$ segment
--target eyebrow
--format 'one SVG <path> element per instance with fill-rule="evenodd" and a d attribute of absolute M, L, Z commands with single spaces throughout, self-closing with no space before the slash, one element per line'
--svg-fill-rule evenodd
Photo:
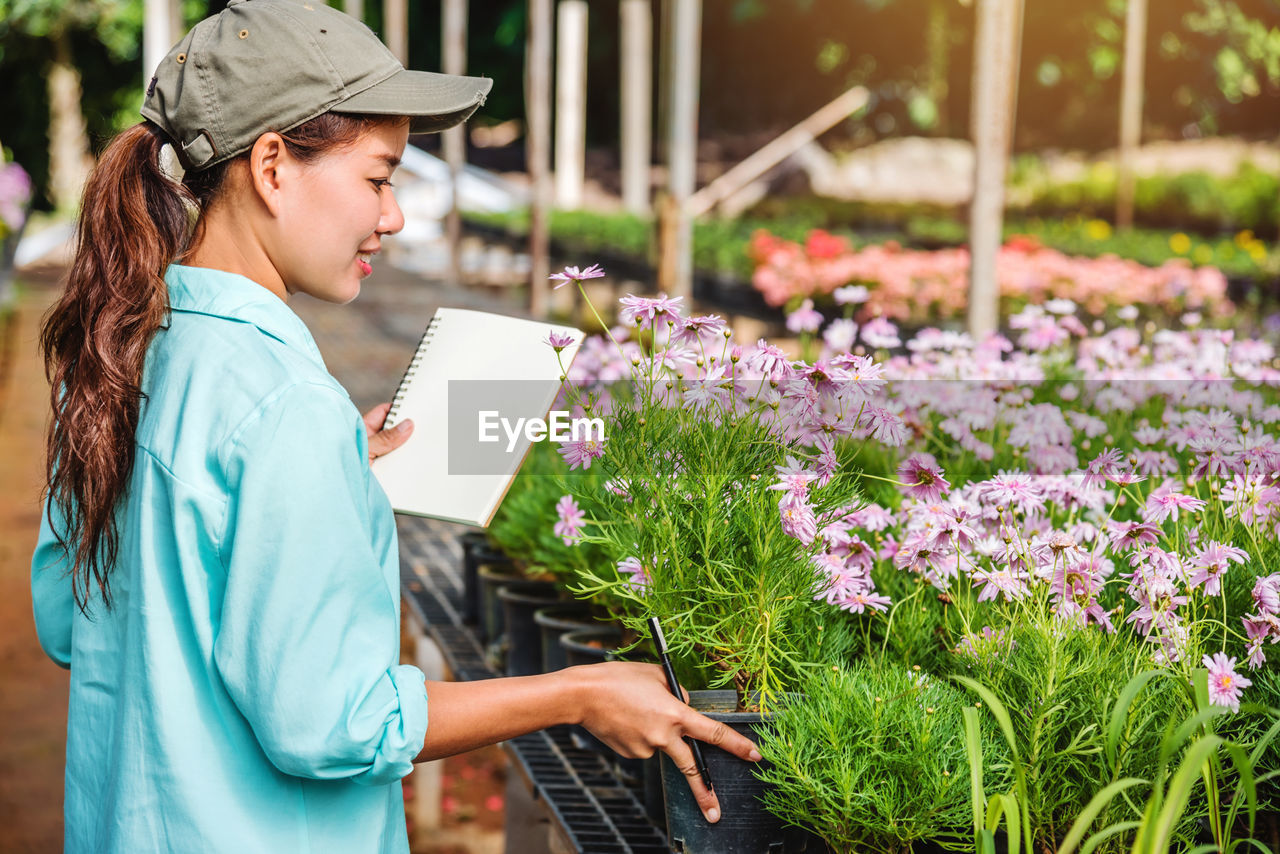
<path fill-rule="evenodd" d="M 377 155 L 375 159 L 385 162 L 391 170 L 395 170 L 400 164 L 402 160 L 398 157 L 389 153 L 382 153 L 384 154 Z"/>

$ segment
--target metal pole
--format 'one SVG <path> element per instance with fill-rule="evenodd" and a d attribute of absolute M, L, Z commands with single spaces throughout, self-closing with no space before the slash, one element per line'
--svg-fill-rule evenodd
<path fill-rule="evenodd" d="M 1118 228 L 1127 229 L 1133 226 L 1135 185 L 1134 161 L 1136 152 L 1140 144 L 1143 109 L 1144 56 L 1147 25 L 1147 0 L 1128 0 L 1125 40 L 1120 123 L 1120 138 L 1117 189 L 1116 224 Z"/>
<path fill-rule="evenodd" d="M 622 113 L 620 146 L 621 152 L 621 176 L 623 203 L 627 211 L 639 215 L 647 215 L 650 210 L 650 174 L 652 123 L 652 12 L 650 0 L 620 0 L 621 47 L 621 91 Z"/>
<path fill-rule="evenodd" d="M 527 166 L 532 192 L 530 211 L 530 249 L 531 265 L 530 310 L 535 317 L 545 316 L 548 308 L 549 244 L 549 214 L 552 198 L 550 169 L 552 42 L 553 15 L 552 0 L 529 0 L 526 60 L 526 114 L 528 122 L 526 141 Z"/>
<path fill-rule="evenodd" d="M 669 189 L 675 222 L 672 232 L 674 269 L 672 281 L 664 283 L 672 295 L 688 297 L 692 296 L 693 258 L 693 218 L 689 204 L 696 185 L 697 145 L 697 126 L 700 74 L 701 0 L 674 0 L 672 27 L 673 39 L 670 105 L 669 174 Z"/>
<path fill-rule="evenodd" d="M 555 144 L 555 198 L 557 206 L 564 209 L 581 208 L 585 171 L 586 79 L 588 24 L 588 6 L 586 0 L 560 0 L 557 11 Z"/>
<path fill-rule="evenodd" d="M 462 224 L 460 214 L 458 188 L 466 157 L 466 139 L 464 126 L 458 125 L 445 131 L 442 136 L 443 152 L 450 171 L 450 204 L 445 223 L 450 261 L 447 277 L 447 284 L 458 286 L 462 283 L 461 258 Z M 443 73 L 455 75 L 465 75 L 467 65 L 467 0 L 445 0 L 442 4 L 442 43 Z"/>

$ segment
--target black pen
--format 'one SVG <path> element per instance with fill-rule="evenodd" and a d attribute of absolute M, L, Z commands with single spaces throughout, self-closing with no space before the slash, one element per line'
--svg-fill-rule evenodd
<path fill-rule="evenodd" d="M 659 656 L 664 669 L 669 689 L 678 700 L 684 703 L 684 698 L 669 657 L 666 642 L 658 618 L 651 616 L 649 622 L 651 633 L 657 647 Z M 708 791 L 715 791 L 704 759 L 697 740 L 688 736 L 684 736 L 684 740 L 691 749 L 696 767 Z"/>

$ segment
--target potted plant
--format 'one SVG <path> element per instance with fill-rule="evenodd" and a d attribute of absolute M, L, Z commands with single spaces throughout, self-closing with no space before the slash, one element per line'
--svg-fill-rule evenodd
<path fill-rule="evenodd" d="M 599 558 L 595 546 L 579 547 L 570 527 L 547 524 L 573 483 L 588 481 L 594 476 L 588 471 L 570 471 L 552 443 L 535 443 L 488 529 L 489 537 L 514 561 L 514 565 L 484 568 L 480 573 L 481 586 L 487 593 L 487 604 L 482 606 L 486 636 L 495 641 L 505 633 L 506 670 L 511 676 L 542 672 L 544 665 L 544 627 L 536 621 L 536 611 L 557 603 L 562 589 L 579 565 Z M 581 602 L 577 620 L 584 629 L 595 622 L 589 606 Z M 557 607 L 574 607 L 576 603 L 561 603 Z M 563 612 L 555 622 L 563 623 Z"/>
<path fill-rule="evenodd" d="M 577 596 L 607 596 L 627 629 L 644 639 L 649 615 L 659 617 L 682 680 L 699 706 L 698 689 L 726 689 L 707 710 L 731 725 L 754 731 L 795 691 L 805 673 L 844 654 L 836 605 L 858 610 L 879 605 L 868 575 L 847 564 L 840 520 L 858 507 L 855 479 L 835 440 L 861 424 L 890 430 L 894 415 L 866 404 L 879 382 L 878 367 L 867 357 L 851 355 L 837 361 L 794 365 L 781 351 L 764 345 L 746 358 L 719 317 L 683 317 L 679 299 L 627 297 L 622 300 L 621 327 L 580 348 L 571 377 L 570 399 L 588 416 L 605 420 L 604 443 L 567 449 L 567 456 L 600 475 L 570 491 L 573 515 L 562 510 L 557 524 L 568 525 L 583 544 L 599 548 L 608 560 L 582 563 L 571 588 Z M 670 834 L 687 851 L 805 850 L 813 840 L 762 820 L 758 789 L 729 804 L 738 786 L 751 782 L 752 768 L 709 751 L 714 778 L 744 777 L 718 789 L 725 817 L 716 825 L 707 824 L 699 812 L 673 813 L 670 797 L 688 790 L 682 775 L 667 788 Z M 579 283 L 599 271 L 568 269 L 559 278 Z"/>

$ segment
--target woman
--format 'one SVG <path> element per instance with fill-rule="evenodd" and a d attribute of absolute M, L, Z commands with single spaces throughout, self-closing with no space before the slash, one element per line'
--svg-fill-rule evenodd
<path fill-rule="evenodd" d="M 719 818 L 715 796 L 703 789 L 682 736 L 692 734 L 754 761 L 752 743 L 672 698 L 656 666 L 616 663 L 482 683 L 426 683 L 419 669 L 398 664 L 398 569 L 393 512 L 369 471 L 368 460 L 399 445 L 409 434 L 378 431 L 385 405 L 362 417 L 327 370 L 304 324 L 286 305 L 296 292 L 343 304 L 357 295 L 385 236 L 404 226 L 389 183 L 412 128 L 436 131 L 463 121 L 482 103 L 491 81 L 405 71 L 366 27 L 326 6 L 286 0 L 233 0 L 223 12 L 200 23 L 164 60 L 147 92 L 142 123 L 119 136 L 105 151 L 85 190 L 77 251 L 65 293 L 48 317 L 42 338 L 55 413 L 48 437 L 48 501 L 31 573 L 37 629 L 47 654 L 71 672 L 65 802 L 67 851 L 406 852 L 400 780 L 417 761 L 441 757 L 559 723 L 581 722 L 627 756 L 667 751 L 685 771 L 710 821 Z M 186 171 L 179 184 L 161 166 L 163 145 L 170 144 Z"/>

